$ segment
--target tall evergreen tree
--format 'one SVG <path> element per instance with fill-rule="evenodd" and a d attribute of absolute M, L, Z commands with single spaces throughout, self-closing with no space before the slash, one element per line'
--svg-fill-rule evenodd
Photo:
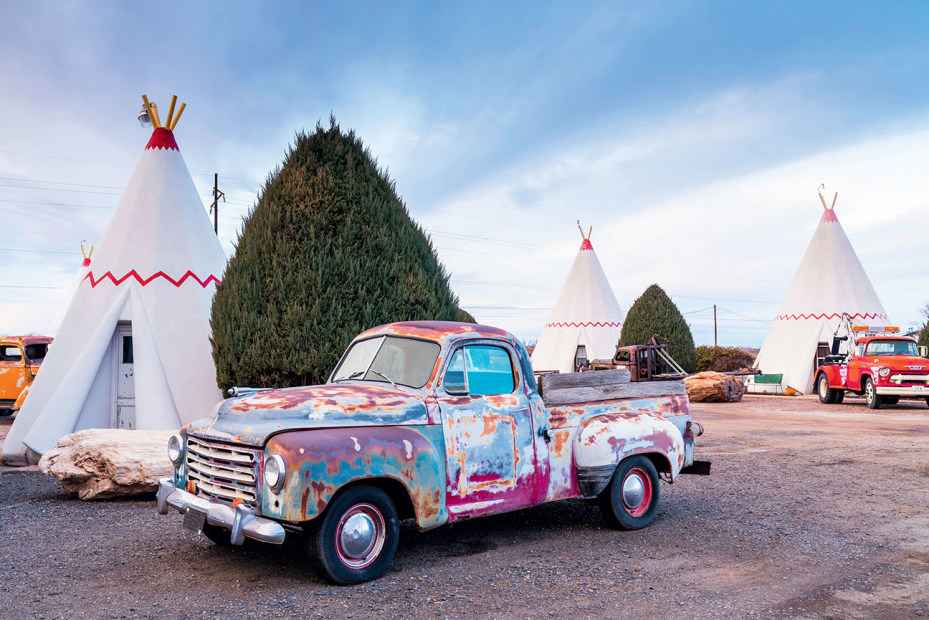
<path fill-rule="evenodd" d="M 281 167 L 270 175 L 256 203 L 248 215 L 221 284 L 217 288 L 211 319 L 213 352 L 220 388 L 239 385 L 280 387 L 323 383 L 352 338 L 364 329 L 389 322 L 407 320 L 456 320 L 459 314 L 457 297 L 451 291 L 448 277 L 423 229 L 412 220 L 393 183 L 353 132 L 343 133 L 333 117 L 327 129 L 318 123 L 314 133 L 299 132 Z"/>
<path fill-rule="evenodd" d="M 637 299 L 627 313 L 623 326 L 618 346 L 625 346 L 647 344 L 653 335 L 657 334 L 662 343 L 668 344 L 668 353 L 688 372 L 694 372 L 696 365 L 696 353 L 693 338 L 689 327 L 677 307 L 658 284 L 653 284 Z"/>

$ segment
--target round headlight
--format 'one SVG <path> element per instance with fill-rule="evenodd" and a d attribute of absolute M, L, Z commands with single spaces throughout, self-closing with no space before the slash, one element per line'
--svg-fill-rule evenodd
<path fill-rule="evenodd" d="M 280 455 L 272 455 L 265 460 L 264 471 L 264 478 L 267 485 L 273 492 L 277 493 L 282 489 L 285 478 L 285 469 L 283 460 Z"/>
<path fill-rule="evenodd" d="M 180 435 L 174 434 L 169 438 L 167 450 L 169 458 L 174 465 L 178 467 L 182 464 L 183 458 L 183 440 Z"/>
<path fill-rule="evenodd" d="M 889 368 L 881 368 L 879 371 L 879 375 L 882 377 L 887 377 L 890 373 L 891 372 Z"/>

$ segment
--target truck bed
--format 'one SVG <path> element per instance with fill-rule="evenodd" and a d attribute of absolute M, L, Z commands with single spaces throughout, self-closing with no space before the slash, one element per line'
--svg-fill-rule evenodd
<path fill-rule="evenodd" d="M 538 389 L 545 405 L 549 407 L 563 405 L 582 404 L 595 401 L 648 398 L 656 397 L 682 395 L 686 394 L 684 382 L 680 380 L 632 382 L 630 373 L 626 368 L 621 369 L 572 373 L 543 375 L 538 377 Z"/>

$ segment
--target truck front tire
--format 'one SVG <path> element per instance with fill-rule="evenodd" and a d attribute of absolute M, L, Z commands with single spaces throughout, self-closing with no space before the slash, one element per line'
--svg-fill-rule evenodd
<path fill-rule="evenodd" d="M 873 381 L 870 377 L 865 378 L 864 393 L 867 406 L 871 409 L 878 409 L 881 407 L 882 401 L 881 397 L 877 394 L 874 386 Z"/>
<path fill-rule="evenodd" d="M 361 583 L 378 578 L 385 572 L 395 553 L 399 537 L 399 518 L 394 504 L 385 492 L 374 486 L 362 485 L 350 488 L 330 502 L 322 517 L 315 536 L 307 541 L 310 551 L 314 553 L 322 570 L 332 582 L 342 585 Z"/>
<path fill-rule="evenodd" d="M 600 494 L 598 503 L 605 520 L 613 528 L 628 530 L 640 529 L 650 524 L 655 519 L 659 498 L 658 473 L 652 461 L 645 456 L 637 455 L 623 460 L 617 467 L 607 488 Z"/>

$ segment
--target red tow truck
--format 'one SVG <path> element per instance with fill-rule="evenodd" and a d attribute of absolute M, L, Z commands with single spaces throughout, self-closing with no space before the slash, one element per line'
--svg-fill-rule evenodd
<path fill-rule="evenodd" d="M 842 402 L 847 391 L 864 397 L 867 405 L 870 409 L 878 409 L 883 405 L 896 405 L 901 398 L 912 399 L 917 398 L 926 400 L 929 405 L 929 359 L 925 359 L 926 347 L 918 347 L 915 338 L 901 335 L 899 328 L 886 326 L 878 327 L 854 325 L 846 319 L 833 337 L 832 353 L 826 356 L 817 370 L 816 388 L 820 401 L 827 404 Z M 854 339 L 854 346 L 849 344 Z"/>

